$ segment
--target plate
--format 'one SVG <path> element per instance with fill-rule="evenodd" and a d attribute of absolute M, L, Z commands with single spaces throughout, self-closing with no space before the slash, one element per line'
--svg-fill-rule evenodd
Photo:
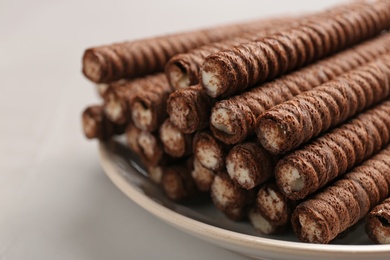
<path fill-rule="evenodd" d="M 333 259 L 389 259 L 390 253 L 390 245 L 373 245 L 365 234 L 361 223 L 342 238 L 337 238 L 330 244 L 324 245 L 303 243 L 298 241 L 294 234 L 290 231 L 281 235 L 266 236 L 256 232 L 248 222 L 234 222 L 229 220 L 213 206 L 210 200 L 206 198 L 200 201 L 195 201 L 184 204 L 175 203 L 166 198 L 160 188 L 148 179 L 147 174 L 135 155 L 125 146 L 121 140 L 111 140 L 111 141 L 99 144 L 100 160 L 102 166 L 109 179 L 125 194 L 136 203 L 149 212 L 172 226 L 192 235 L 216 245 L 249 257 L 260 259 L 322 259 L 326 260 Z"/>

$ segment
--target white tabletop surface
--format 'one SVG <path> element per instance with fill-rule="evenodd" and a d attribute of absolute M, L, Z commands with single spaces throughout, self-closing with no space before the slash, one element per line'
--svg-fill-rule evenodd
<path fill-rule="evenodd" d="M 213 1 L 207 0 L 187 1 L 113 0 L 109 1 L 51 0 L 0 0 L 0 214 L 0 260 L 51 259 L 245 259 L 240 256 L 214 246 L 183 233 L 167 225 L 145 211 L 131 201 L 114 186 L 105 175 L 99 165 L 97 142 L 85 140 L 81 132 L 80 113 L 85 106 L 100 102 L 93 87 L 81 74 L 81 57 L 84 49 L 90 46 L 143 37 L 275 14 L 316 10 L 340 2 L 336 0 L 320 1 L 287 0 L 257 1 L 251 0 L 229 1 Z"/>

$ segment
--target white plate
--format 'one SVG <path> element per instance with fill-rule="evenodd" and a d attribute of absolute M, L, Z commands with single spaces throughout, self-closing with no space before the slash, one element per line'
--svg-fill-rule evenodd
<path fill-rule="evenodd" d="M 390 259 L 390 245 L 372 245 L 365 234 L 361 225 L 349 233 L 344 238 L 336 239 L 332 244 L 326 245 L 310 244 L 299 242 L 291 232 L 282 235 L 266 236 L 256 233 L 250 225 L 244 222 L 238 223 L 229 220 L 216 210 L 208 199 L 198 202 L 183 204 L 174 203 L 168 200 L 157 186 L 148 180 L 136 157 L 123 145 L 117 141 L 111 141 L 107 143 L 100 143 L 100 162 L 107 175 L 115 185 L 131 199 L 146 210 L 171 225 L 187 233 L 232 251 L 255 258 L 264 259 L 325 259 L 356 259 Z"/>

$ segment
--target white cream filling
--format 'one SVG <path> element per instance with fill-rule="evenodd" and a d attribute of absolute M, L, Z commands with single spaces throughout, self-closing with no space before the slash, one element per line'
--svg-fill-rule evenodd
<path fill-rule="evenodd" d="M 197 153 L 201 155 L 198 159 L 199 159 L 202 164 L 206 167 L 210 169 L 212 169 L 216 168 L 219 163 L 219 161 L 215 152 L 210 148 L 206 146 L 205 148 L 204 146 L 197 149 L 198 150 Z"/>
<path fill-rule="evenodd" d="M 138 138 L 138 143 L 139 145 L 142 149 L 145 155 L 150 158 L 151 157 L 155 154 L 154 153 L 153 149 L 154 143 L 152 139 L 146 134 L 142 132 Z"/>
<path fill-rule="evenodd" d="M 187 117 L 190 112 L 190 108 L 182 102 L 174 102 L 172 106 L 175 108 L 171 111 L 170 118 L 171 122 L 180 129 L 186 128 L 187 126 Z"/>
<path fill-rule="evenodd" d="M 107 106 L 106 104 L 105 111 L 106 113 L 109 118 L 113 121 L 119 120 L 122 114 L 123 114 L 123 110 L 121 105 L 119 101 L 117 101 L 111 94 L 108 99 Z"/>
<path fill-rule="evenodd" d="M 275 227 L 258 212 L 257 212 L 253 209 L 249 211 L 248 217 L 253 227 L 258 231 L 265 234 L 269 234 L 275 231 Z"/>
<path fill-rule="evenodd" d="M 162 177 L 163 172 L 161 167 L 160 166 L 157 166 L 153 167 L 149 167 L 149 176 L 152 181 L 158 184 L 161 183 Z"/>
<path fill-rule="evenodd" d="M 220 82 L 214 72 L 207 72 L 203 70 L 201 70 L 201 78 L 203 85 L 206 89 L 209 95 L 213 97 L 215 97 L 218 95 L 217 91 L 219 90 L 220 86 Z"/>
<path fill-rule="evenodd" d="M 305 182 L 303 177 L 300 175 L 299 171 L 295 167 L 288 165 L 284 165 L 280 170 L 282 174 L 280 177 L 281 182 L 283 187 L 282 187 L 285 193 L 288 194 L 302 190 L 305 186 Z"/>
<path fill-rule="evenodd" d="M 170 149 L 171 150 L 175 150 L 177 149 L 177 145 L 182 143 L 184 142 L 182 134 L 178 131 L 176 131 L 172 128 L 162 128 L 160 133 L 161 141 L 163 142 L 164 146 Z"/>
<path fill-rule="evenodd" d="M 232 121 L 231 114 L 229 110 L 222 108 L 220 108 L 212 112 L 211 117 L 211 124 L 218 130 L 228 134 L 233 134 L 233 127 L 231 123 Z"/>
<path fill-rule="evenodd" d="M 305 214 L 300 214 L 298 218 L 299 218 L 299 222 L 301 227 L 301 234 L 303 238 L 307 241 L 312 242 L 317 241 L 317 238 L 321 238 L 322 237 L 322 233 L 320 227 L 317 222 L 312 220 L 310 217 Z"/>
<path fill-rule="evenodd" d="M 133 105 L 132 110 L 132 118 L 134 122 L 137 126 L 143 130 L 147 130 L 144 128 L 148 126 L 151 124 L 152 120 L 152 113 L 148 108 L 144 108 L 144 107 L 141 103 L 137 102 L 136 101 Z"/>
<path fill-rule="evenodd" d="M 98 92 L 101 96 L 103 96 L 107 90 L 109 86 L 110 85 L 103 83 L 99 84 L 97 84 L 97 88 Z"/>
<path fill-rule="evenodd" d="M 260 126 L 260 129 L 263 135 L 264 139 L 266 143 L 265 143 L 267 147 L 272 148 L 272 150 L 276 151 L 280 150 L 282 144 L 285 141 L 280 138 L 280 132 L 281 130 L 278 125 L 274 124 L 270 125 L 271 124 L 267 124 L 267 128 Z M 284 132 L 283 130 L 283 134 L 286 134 L 285 130 Z"/>
<path fill-rule="evenodd" d="M 263 192 L 261 194 L 261 202 L 264 206 L 264 207 L 268 209 L 267 213 L 268 213 L 270 218 L 272 219 L 276 219 L 280 214 L 283 214 L 284 207 L 284 203 L 283 202 L 272 189 L 267 189 L 267 193 Z"/>
<path fill-rule="evenodd" d="M 242 186 L 254 186 L 254 182 L 250 177 L 250 172 L 248 168 L 243 165 L 234 163 L 238 161 L 240 162 L 244 160 L 244 158 L 239 154 L 234 154 L 231 159 L 227 160 L 226 161 L 226 165 L 227 171 L 230 177 L 235 180 Z"/>
<path fill-rule="evenodd" d="M 222 179 L 218 176 L 217 175 L 214 179 L 212 186 L 212 191 L 214 196 L 218 201 L 221 205 L 224 208 L 235 195 L 232 189 L 228 189 L 230 188 L 226 185 L 225 184 L 224 180 Z"/>
<path fill-rule="evenodd" d="M 390 237 L 386 234 L 388 234 L 388 232 L 384 232 L 381 227 L 375 227 L 373 231 L 374 234 L 380 244 L 390 244 Z"/>

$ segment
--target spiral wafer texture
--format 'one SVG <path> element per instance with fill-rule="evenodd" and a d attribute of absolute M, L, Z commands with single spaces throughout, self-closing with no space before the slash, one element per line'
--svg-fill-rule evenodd
<path fill-rule="evenodd" d="M 368 215 L 366 219 L 365 226 L 365 230 L 370 239 L 376 243 L 381 244 L 390 244 L 390 198 L 387 198 L 373 209 Z"/>
<path fill-rule="evenodd" d="M 388 116 L 390 112 L 390 101 L 385 101 L 379 105 L 361 114 L 354 119 L 327 133 L 308 144 L 286 156 L 278 162 L 275 171 L 275 177 L 278 186 L 287 197 L 294 200 L 302 199 L 324 186 L 332 180 L 344 174 L 345 172 L 382 149 L 389 142 L 390 124 L 390 119 Z"/>
<path fill-rule="evenodd" d="M 389 146 L 379 153 L 359 166 L 354 168 L 341 179 L 332 184 L 316 195 L 298 205 L 293 214 L 291 221 L 295 232 L 302 241 L 314 243 L 328 243 L 336 237 L 340 233 L 355 224 L 359 220 L 363 218 L 369 211 L 372 208 L 384 199 L 388 197 L 390 190 L 390 148 Z"/>
<path fill-rule="evenodd" d="M 284 73 L 308 64 L 334 52 L 378 34 L 382 30 L 387 29 L 390 25 L 390 3 L 385 1 L 373 1 L 356 4 L 350 4 L 348 8 L 340 9 L 326 17 L 321 17 L 316 21 L 310 21 L 294 28 L 266 37 L 262 40 L 246 43 L 224 51 L 208 56 L 202 66 L 201 71 L 201 83 L 207 93 L 213 97 L 227 97 L 243 91 L 247 88 L 279 76 Z"/>
<path fill-rule="evenodd" d="M 167 101 L 169 94 L 174 90 L 169 84 L 165 75 L 163 74 L 158 74 L 157 76 L 148 78 L 143 87 L 136 92 L 133 97 L 130 108 L 132 120 L 137 127 L 143 130 L 151 132 L 158 129 L 158 128 L 164 121 L 168 116 L 166 109 Z"/>
<path fill-rule="evenodd" d="M 83 66 L 82 71 L 87 78 L 98 83 L 105 83 L 115 81 L 124 78 L 133 78 L 163 71 L 164 67 L 169 59 L 176 54 L 186 52 L 192 49 L 209 43 L 231 38 L 246 32 L 260 30 L 264 27 L 264 20 L 258 20 L 249 22 L 222 26 L 201 30 L 174 34 L 139 40 L 133 41 L 129 41 L 96 47 L 90 48 L 85 51 L 82 62 Z M 269 22 L 273 22 L 271 18 Z"/>
<path fill-rule="evenodd" d="M 192 177 L 195 182 L 198 189 L 203 192 L 209 192 L 211 188 L 211 186 L 215 176 L 215 172 L 206 168 L 201 164 L 199 162 L 195 157 L 194 159 L 194 165 L 191 174 Z"/>
<path fill-rule="evenodd" d="M 311 90 L 298 95 L 292 99 L 276 106 L 261 115 L 257 122 L 257 136 L 264 148 L 273 153 L 278 154 L 282 154 L 288 152 L 324 132 L 329 129 L 334 127 L 371 106 L 387 98 L 390 94 L 390 55 L 388 54 L 368 64 L 347 73 L 333 80 Z"/>
<path fill-rule="evenodd" d="M 390 34 L 384 34 L 372 40 L 368 41 L 297 71 L 265 84 L 259 86 L 240 94 L 225 100 L 218 101 L 214 106 L 211 113 L 210 127 L 215 137 L 224 142 L 229 144 L 233 144 L 241 142 L 254 133 L 259 116 L 269 109 L 303 92 L 314 88 L 348 71 L 366 63 L 390 51 Z"/>

